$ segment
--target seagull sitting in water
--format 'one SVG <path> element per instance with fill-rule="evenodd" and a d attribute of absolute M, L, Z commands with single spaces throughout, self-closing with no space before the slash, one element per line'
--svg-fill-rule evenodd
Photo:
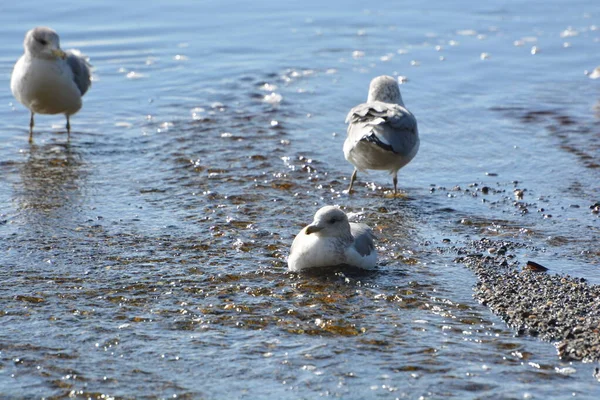
<path fill-rule="evenodd" d="M 354 107 L 349 113 L 346 119 L 348 126 L 348 134 L 343 147 L 345 158 L 355 166 L 348 191 L 351 192 L 358 170 L 388 170 L 393 175 L 394 195 L 397 195 L 397 176 L 398 170 L 410 162 L 417 153 L 420 145 L 416 118 L 404 106 L 397 81 L 392 76 L 380 76 L 373 79 L 370 84 L 367 102 Z"/>
<path fill-rule="evenodd" d="M 326 206 L 317 211 L 313 222 L 301 230 L 292 243 L 290 254 L 288 258 L 288 266 L 290 270 L 295 272 L 317 267 L 330 267 L 343 265 L 366 269 L 372 269 L 377 263 L 377 254 L 373 242 L 374 236 L 371 230 L 367 225 L 360 223 L 349 223 L 347 216 L 342 210 L 333 206 Z"/>
<path fill-rule="evenodd" d="M 27 32 L 24 42 L 25 52 L 15 64 L 11 78 L 11 90 L 16 99 L 31 111 L 29 141 L 32 141 L 35 113 L 44 114 L 65 114 L 67 122 L 66 128 L 70 138 L 70 116 L 76 113 L 82 106 L 81 98 L 91 86 L 91 67 L 86 59 L 72 51 L 64 52 L 60 47 L 58 34 L 53 30 L 47 27 L 37 27 Z"/>

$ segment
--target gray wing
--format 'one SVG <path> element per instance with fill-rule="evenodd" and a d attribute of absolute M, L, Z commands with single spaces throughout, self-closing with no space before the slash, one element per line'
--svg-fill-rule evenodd
<path fill-rule="evenodd" d="M 350 223 L 351 233 L 355 240 L 354 245 L 358 253 L 362 256 L 367 256 L 375 250 L 374 243 L 375 237 L 370 227 L 364 224 L 360 223 Z"/>
<path fill-rule="evenodd" d="M 346 119 L 346 123 L 349 123 L 348 131 L 348 135 L 354 142 L 363 141 L 371 142 L 384 149 L 402 155 L 406 155 L 410 153 L 418 141 L 418 128 L 416 119 L 410 111 L 399 105 L 380 102 L 363 103 L 355 107 L 351 110 Z"/>
<path fill-rule="evenodd" d="M 66 52 L 67 56 L 66 60 L 73 73 L 74 81 L 78 88 L 82 96 L 85 94 L 91 85 L 91 66 L 85 58 L 77 53 L 71 50 Z"/>

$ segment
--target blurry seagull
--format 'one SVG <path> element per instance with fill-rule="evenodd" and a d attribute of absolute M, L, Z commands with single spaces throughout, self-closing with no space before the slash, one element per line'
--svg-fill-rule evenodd
<path fill-rule="evenodd" d="M 397 81 L 392 76 L 380 76 L 373 79 L 370 84 L 367 102 L 354 107 L 349 113 L 345 122 L 349 123 L 348 134 L 343 147 L 345 158 L 355 166 L 348 191 L 351 192 L 358 170 L 388 170 L 393 175 L 394 195 L 397 195 L 397 176 L 398 170 L 410 162 L 416 154 L 419 148 L 419 138 L 416 118 L 404 106 Z"/>
<path fill-rule="evenodd" d="M 67 122 L 66 128 L 70 138 L 70 116 L 76 113 L 82 106 L 81 98 L 91 86 L 91 66 L 78 52 L 70 51 L 64 52 L 60 47 L 58 34 L 53 30 L 47 27 L 37 27 L 27 32 L 25 36 L 24 45 L 25 52 L 17 62 L 14 67 L 11 79 L 11 90 L 16 99 L 31 111 L 29 141 L 32 141 L 35 113 L 44 114 L 65 114 Z"/>
<path fill-rule="evenodd" d="M 317 211 L 313 222 L 301 230 L 293 241 L 288 259 L 288 269 L 295 272 L 311 268 L 344 265 L 366 269 L 370 269 L 374 267 L 377 261 L 377 254 L 373 242 L 374 236 L 371 230 L 367 225 L 360 223 L 349 223 L 347 216 L 342 210 L 333 206 L 326 206 Z"/>

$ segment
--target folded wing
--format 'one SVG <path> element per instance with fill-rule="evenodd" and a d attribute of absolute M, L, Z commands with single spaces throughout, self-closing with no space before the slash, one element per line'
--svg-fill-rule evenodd
<path fill-rule="evenodd" d="M 358 105 L 351 110 L 346 119 L 346 123 L 349 123 L 348 132 L 348 138 L 354 142 L 365 141 L 372 143 L 384 149 L 400 155 L 406 155 L 410 153 L 418 140 L 418 132 L 417 121 L 410 111 L 399 105 L 380 102 L 372 102 Z"/>
<path fill-rule="evenodd" d="M 360 223 L 351 223 L 350 226 L 352 235 L 355 239 L 354 246 L 357 252 L 362 256 L 368 256 L 375 251 L 374 242 L 375 237 L 370 227 L 364 224 Z"/>
<path fill-rule="evenodd" d="M 88 62 L 80 53 L 75 51 L 70 50 L 66 52 L 67 56 L 66 60 L 73 73 L 73 79 L 81 94 L 83 96 L 91 86 L 91 66 Z"/>

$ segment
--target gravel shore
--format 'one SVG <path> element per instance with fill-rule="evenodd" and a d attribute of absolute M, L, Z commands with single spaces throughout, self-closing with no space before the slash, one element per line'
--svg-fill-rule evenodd
<path fill-rule="evenodd" d="M 455 261 L 464 264 L 476 274 L 478 282 L 474 289 L 476 298 L 498 315 L 520 334 L 526 334 L 539 337 L 544 340 L 555 342 L 558 354 L 564 360 L 600 361 L 600 285 L 590 285 L 582 278 L 532 271 L 531 264 L 526 266 L 528 260 L 518 260 L 513 252 L 524 245 L 507 241 L 497 241 L 483 238 L 469 243 L 465 248 L 455 248 L 459 255 Z"/>

